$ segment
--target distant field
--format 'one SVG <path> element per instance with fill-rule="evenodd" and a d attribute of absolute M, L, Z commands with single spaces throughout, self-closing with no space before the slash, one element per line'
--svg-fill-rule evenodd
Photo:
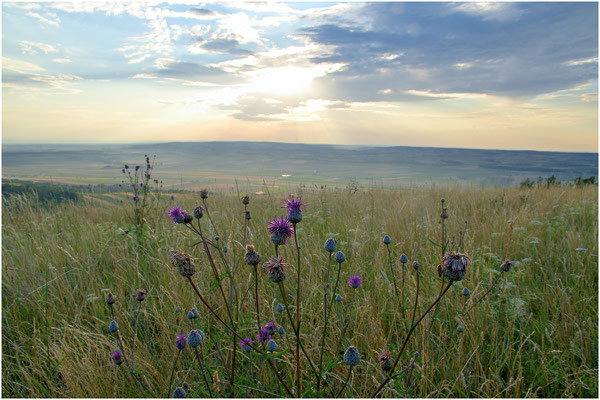
<path fill-rule="evenodd" d="M 165 187 L 173 189 L 209 187 L 213 189 L 231 187 L 243 181 L 256 191 L 263 190 L 265 183 L 275 190 L 279 188 L 292 188 L 300 184 L 311 185 L 390 187 L 401 185 L 428 185 L 437 184 L 514 185 L 527 178 L 548 177 L 552 175 L 563 181 L 570 181 L 579 176 L 598 176 L 597 153 L 572 153 L 428 148 L 418 147 L 365 147 L 243 142 L 195 142 L 187 143 L 138 144 L 134 145 L 3 145 L 3 178 L 14 178 L 75 184 L 118 184 L 122 178 L 121 170 L 124 163 L 135 165 L 142 162 L 144 154 L 156 157 L 155 175 L 164 182 Z"/>

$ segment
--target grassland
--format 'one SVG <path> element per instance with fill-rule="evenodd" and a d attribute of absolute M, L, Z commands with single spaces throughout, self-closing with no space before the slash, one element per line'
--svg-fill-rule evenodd
<path fill-rule="evenodd" d="M 343 265 L 340 294 L 344 297 L 331 319 L 324 364 L 329 367 L 326 378 L 336 393 L 347 373 L 340 351 L 353 343 L 363 356 L 343 396 L 368 398 L 385 376 L 377 364 L 376 352 L 387 348 L 394 356 L 406 332 L 415 292 L 415 272 L 397 261 L 402 252 L 421 264 L 419 310 L 424 311 L 440 291 L 440 279 L 436 272 L 441 250 L 431 242 L 440 242 L 440 197 L 445 197 L 449 212 L 447 226 L 450 237 L 468 225 L 463 248 L 473 261 L 464 280 L 455 284 L 444 298 L 434 318 L 430 336 L 426 338 L 429 316 L 416 330 L 397 370 L 410 364 L 414 351 L 421 350 L 408 386 L 406 373 L 394 379 L 383 393 L 385 397 L 408 397 L 598 397 L 598 217 L 597 187 L 520 189 L 515 188 L 409 187 L 393 190 L 298 190 L 309 204 L 298 230 L 303 266 L 302 338 L 312 359 L 317 359 L 323 321 L 322 291 L 327 259 L 322 243 L 333 236 L 348 259 Z M 167 219 L 165 210 L 176 203 L 191 211 L 200 199 L 197 194 L 177 194 L 173 202 L 165 195 L 147 214 L 148 235 L 142 247 L 122 230 L 129 229 L 130 204 L 124 194 L 114 193 L 44 207 L 23 196 L 4 200 L 2 218 L 2 394 L 6 397 L 165 397 L 175 354 L 174 335 L 190 330 L 186 312 L 194 306 L 201 312 L 199 326 L 207 334 L 206 368 L 216 382 L 226 382 L 228 376 L 218 358 L 221 352 L 227 357 L 231 350 L 230 334 L 205 309 L 187 283 L 168 262 L 167 251 L 175 248 L 190 252 L 199 269 L 193 279 L 223 319 L 226 315 L 208 265 L 189 231 Z M 211 193 L 208 200 L 212 218 L 238 269 L 233 277 L 240 297 L 238 329 L 246 336 L 254 336 L 255 323 L 252 270 L 241 261 L 244 216 L 240 197 L 249 187 L 239 193 Z M 125 367 L 112 366 L 110 354 L 118 344 L 107 328 L 111 314 L 104 301 L 108 290 L 116 294 L 119 327 L 128 348 L 131 343 L 133 314 L 138 302 L 132 296 L 139 287 L 148 290 L 137 326 L 136 359 L 137 384 Z M 264 397 L 286 396 L 262 358 L 239 351 L 235 392 L 237 396 Z M 284 352 L 274 361 L 290 386 L 293 379 L 293 333 L 284 315 L 273 311 L 280 298 L 275 286 L 262 275 L 258 284 L 262 321 L 273 319 L 287 330 L 287 336 L 277 340 Z M 273 253 L 265 221 L 282 214 L 283 194 L 251 195 L 249 240 L 265 258 Z M 186 350 L 178 361 L 173 386 L 188 382 L 194 396 L 209 396 L 191 352 Z M 406 279 L 406 301 L 397 301 L 388 279 L 387 253 L 381 237 L 390 234 L 396 279 Z M 509 220 L 515 220 L 508 256 L 518 262 L 512 271 L 500 276 L 499 267 L 507 252 Z M 314 380 L 304 362 L 304 395 L 329 396 L 331 392 L 314 392 Z M 460 313 L 466 303 L 471 304 L 495 282 L 499 282 L 486 298 L 474 307 L 469 317 Z M 361 274 L 364 285 L 353 293 L 346 283 L 350 274 Z M 295 250 L 290 243 L 280 250 L 294 266 Z M 340 318 L 348 318 L 353 331 L 342 336 Z M 285 284 L 295 289 L 296 273 L 292 265 Z M 203 217 L 203 228 L 213 236 L 215 228 Z M 471 291 L 471 297 L 460 296 L 463 286 Z M 213 386 L 225 396 L 223 384 Z M 230 279 L 224 274 L 226 291 Z"/>

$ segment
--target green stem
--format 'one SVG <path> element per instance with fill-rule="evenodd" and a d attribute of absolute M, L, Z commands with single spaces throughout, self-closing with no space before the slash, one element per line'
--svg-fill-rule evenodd
<path fill-rule="evenodd" d="M 302 391 L 301 386 L 301 371 L 300 348 L 300 338 L 301 322 L 300 318 L 301 298 L 301 274 L 300 263 L 301 259 L 300 254 L 300 248 L 298 244 L 296 223 L 293 224 L 294 232 L 294 236 L 295 244 L 297 252 L 297 283 L 296 310 L 296 328 L 297 332 L 296 355 L 297 360 L 296 371 L 296 378 L 298 390 L 297 396 L 299 397 Z"/>
<path fill-rule="evenodd" d="M 328 322 L 327 302 L 329 285 L 330 271 L 332 254 L 333 253 L 329 252 L 328 268 L 325 286 L 324 293 L 324 316 L 325 320 L 321 343 L 320 359 L 319 364 L 319 373 L 317 381 L 317 391 L 320 391 L 321 376 L 323 369 L 323 359 L 324 347 L 326 339 Z"/>
<path fill-rule="evenodd" d="M 174 376 L 175 367 L 181 352 L 181 349 L 178 349 L 176 357 L 173 364 L 170 378 L 167 392 L 166 397 L 172 397 L 170 396 L 171 392 L 171 388 Z"/>
<path fill-rule="evenodd" d="M 340 391 L 336 396 L 336 398 L 339 398 L 345 389 L 350 379 L 353 366 L 350 366 L 349 369 L 348 377 L 346 379 L 343 386 Z"/>

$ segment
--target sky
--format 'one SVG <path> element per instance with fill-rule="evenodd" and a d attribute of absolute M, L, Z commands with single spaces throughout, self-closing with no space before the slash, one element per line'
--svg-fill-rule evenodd
<path fill-rule="evenodd" d="M 391 146 L 420 146 L 598 152 L 598 5 L 594 2 L 575 3 L 411 2 L 222 2 L 2 2 L 2 143 L 97 143 L 236 140 Z"/>

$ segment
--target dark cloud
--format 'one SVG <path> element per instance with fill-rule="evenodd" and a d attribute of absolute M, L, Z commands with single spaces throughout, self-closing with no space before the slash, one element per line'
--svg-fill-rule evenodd
<path fill-rule="evenodd" d="M 238 40 L 234 39 L 216 39 L 212 40 L 206 40 L 198 45 L 204 50 L 216 53 L 223 53 L 235 55 L 251 55 L 254 53 L 252 51 L 236 48 L 239 44 Z"/>
<path fill-rule="evenodd" d="M 211 10 L 199 8 L 190 8 L 188 11 L 193 14 L 200 16 L 211 16 L 215 15 L 215 12 Z"/>
<path fill-rule="evenodd" d="M 318 85 L 332 91 L 336 99 L 362 101 L 408 99 L 405 91 L 410 90 L 438 93 L 483 93 L 515 97 L 526 97 L 568 88 L 597 78 L 597 61 L 576 63 L 571 61 L 598 58 L 598 11 L 596 3 L 505 3 L 488 9 L 445 3 L 372 3 L 364 6 L 361 12 L 363 23 L 322 24 L 297 30 L 296 34 L 318 44 L 331 46 L 335 49 L 333 55 L 311 59 L 314 63 L 331 62 L 348 64 L 343 69 L 319 79 Z"/>
<path fill-rule="evenodd" d="M 160 77 L 167 78 L 179 79 L 183 80 L 226 85 L 240 83 L 244 80 L 238 76 L 215 67 L 209 67 L 195 63 L 174 61 L 167 64 L 165 68 L 154 71 L 153 74 Z"/>

